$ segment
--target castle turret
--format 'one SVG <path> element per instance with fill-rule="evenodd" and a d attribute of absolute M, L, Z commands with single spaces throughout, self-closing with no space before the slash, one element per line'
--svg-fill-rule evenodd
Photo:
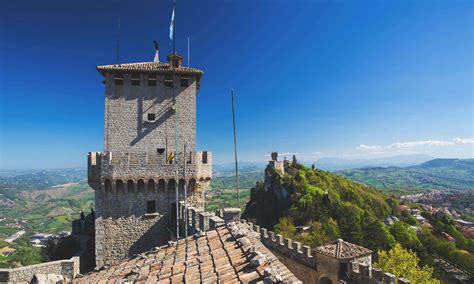
<path fill-rule="evenodd" d="M 180 202 L 184 200 L 184 188 L 187 187 L 187 205 L 202 209 L 204 201 L 203 193 L 212 177 L 212 154 L 206 151 L 199 152 L 195 151 L 196 139 L 196 97 L 203 71 L 196 69 L 182 66 L 182 57 L 177 54 L 168 56 L 169 63 L 147 62 L 98 66 L 97 70 L 104 76 L 105 90 L 104 152 L 90 152 L 88 158 L 88 182 L 95 191 L 96 221 L 96 266 L 109 264 L 170 241 L 170 231 L 175 233 L 176 219 L 176 207 L 175 188 L 178 184 Z"/>

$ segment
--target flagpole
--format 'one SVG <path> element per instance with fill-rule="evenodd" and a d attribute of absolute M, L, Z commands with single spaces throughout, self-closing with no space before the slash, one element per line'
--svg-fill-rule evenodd
<path fill-rule="evenodd" d="M 178 150 L 179 152 L 179 145 L 178 147 L 179 142 L 178 125 L 179 121 L 178 116 L 178 111 L 176 107 L 176 78 L 175 80 L 176 74 L 176 68 L 177 58 L 173 57 L 172 66 L 173 64 L 173 105 L 175 108 L 175 154 L 176 152 L 175 161 L 175 173 L 176 177 L 175 188 L 176 217 L 176 239 L 179 239 L 179 196 L 179 155 Z M 176 55 L 176 42 L 175 38 L 176 32 L 176 23 L 175 19 L 176 15 L 176 0 L 173 0 L 173 17 L 172 22 L 173 34 L 173 55 Z"/>

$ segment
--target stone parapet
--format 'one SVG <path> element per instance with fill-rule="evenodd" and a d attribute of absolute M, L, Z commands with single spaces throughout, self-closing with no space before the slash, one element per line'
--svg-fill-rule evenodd
<path fill-rule="evenodd" d="M 39 264 L 10 269 L 0 269 L 0 283 L 30 283 L 33 279 L 35 275 L 45 274 L 49 274 L 60 275 L 70 281 L 76 277 L 79 273 L 79 257 L 72 257 L 71 259 L 48 262 Z"/>
<path fill-rule="evenodd" d="M 260 234 L 260 239 L 262 243 L 273 251 L 277 252 L 279 254 L 289 258 L 302 264 L 312 269 L 316 269 L 315 258 L 308 246 L 302 246 L 301 242 L 294 241 L 288 238 L 284 238 L 280 235 L 266 229 L 255 225 L 253 229 Z"/>
<path fill-rule="evenodd" d="M 106 180 L 110 180 L 114 184 L 118 179 L 125 183 L 130 180 L 136 183 L 139 179 L 146 181 L 154 178 L 156 185 L 161 178 L 165 181 L 176 179 L 176 165 L 167 163 L 165 153 L 160 154 L 154 152 L 150 153 L 146 152 L 135 153 L 115 152 L 90 152 L 88 155 L 88 180 L 94 189 L 103 187 Z M 186 175 L 187 179 L 194 179 L 195 182 L 200 182 L 209 181 L 212 177 L 212 152 L 202 151 L 204 152 L 192 152 L 186 160 Z M 181 173 L 184 168 L 184 160 L 179 160 L 178 167 Z"/>
<path fill-rule="evenodd" d="M 397 283 L 410 284 L 409 280 L 402 278 L 397 278 L 392 274 L 388 272 L 383 272 L 382 270 L 375 268 L 371 268 L 367 265 L 359 263 L 352 263 L 349 266 L 349 271 L 348 276 L 347 283 L 368 284 L 392 284 Z"/>
<path fill-rule="evenodd" d="M 228 207 L 230 208 L 223 208 L 219 210 L 215 213 L 227 223 L 228 222 L 236 221 L 240 220 L 241 210 L 242 209 L 236 208 L 232 208 Z"/>

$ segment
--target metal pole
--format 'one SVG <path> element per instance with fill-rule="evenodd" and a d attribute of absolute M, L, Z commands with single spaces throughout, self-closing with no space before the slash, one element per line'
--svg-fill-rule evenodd
<path fill-rule="evenodd" d="M 176 106 L 176 93 L 175 89 L 176 89 L 175 83 L 176 71 L 176 65 L 177 61 L 174 57 L 171 63 L 173 67 L 172 69 L 173 73 L 173 105 L 175 113 L 175 174 L 176 178 L 175 185 L 176 222 L 176 238 L 179 239 L 179 218 L 178 220 L 179 212 L 179 175 L 178 171 L 179 165 L 178 150 L 179 150 L 178 146 L 179 142 L 178 133 L 178 122 L 179 124 L 178 116 L 178 112 Z M 174 17 L 173 22 L 173 55 L 176 55 L 175 35 L 176 33 L 176 1 L 174 1 L 173 4 Z"/>
<path fill-rule="evenodd" d="M 236 132 L 235 116 L 234 97 L 234 90 L 232 89 L 231 88 L 232 106 L 233 125 L 234 139 L 234 149 L 235 163 L 236 183 L 236 190 L 237 196 L 238 208 L 240 208 L 239 186 L 238 166 L 237 151 Z"/>
<path fill-rule="evenodd" d="M 187 184 L 186 173 L 187 155 L 186 157 L 187 151 L 187 143 L 185 139 L 184 147 L 183 158 L 184 164 L 183 168 L 184 184 L 184 212 L 185 214 L 184 219 L 185 223 L 184 232 L 184 236 L 187 237 L 188 235 L 187 231 L 188 223 L 188 219 L 187 200 Z"/>
<path fill-rule="evenodd" d="M 187 53 L 188 57 L 187 55 L 188 63 L 188 68 L 190 65 L 190 44 L 189 35 L 187 40 L 189 41 L 187 41 L 188 45 L 187 48 L 188 46 L 188 55 Z"/>

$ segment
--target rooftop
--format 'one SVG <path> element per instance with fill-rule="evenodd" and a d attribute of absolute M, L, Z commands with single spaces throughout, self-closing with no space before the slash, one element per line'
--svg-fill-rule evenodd
<path fill-rule="evenodd" d="M 109 281 L 119 282 L 126 281 L 132 282 L 139 281 L 154 283 L 158 281 L 165 283 L 170 282 L 189 282 L 194 283 L 201 282 L 254 282 L 264 280 L 297 282 L 302 283 L 260 242 L 258 233 L 254 232 L 247 223 L 234 222 L 199 235 L 186 238 L 162 247 L 158 247 L 148 252 L 139 255 L 122 263 L 104 268 L 98 271 L 92 272 L 74 280 L 77 283 L 93 283 Z"/>
<path fill-rule="evenodd" d="M 109 65 L 105 65 L 97 66 L 97 70 L 103 75 L 106 73 L 138 73 L 142 72 L 151 73 L 166 73 L 172 71 L 170 67 L 169 63 L 157 62 L 138 62 L 134 63 L 116 64 Z M 198 81 L 203 74 L 203 71 L 198 69 L 182 66 L 180 66 L 174 70 L 178 74 L 187 74 L 196 75 Z"/>
<path fill-rule="evenodd" d="M 320 246 L 316 248 L 316 252 L 325 255 L 339 259 L 351 259 L 357 257 L 363 256 L 373 253 L 370 249 L 347 242 L 341 239 L 336 240 L 336 241 Z"/>

